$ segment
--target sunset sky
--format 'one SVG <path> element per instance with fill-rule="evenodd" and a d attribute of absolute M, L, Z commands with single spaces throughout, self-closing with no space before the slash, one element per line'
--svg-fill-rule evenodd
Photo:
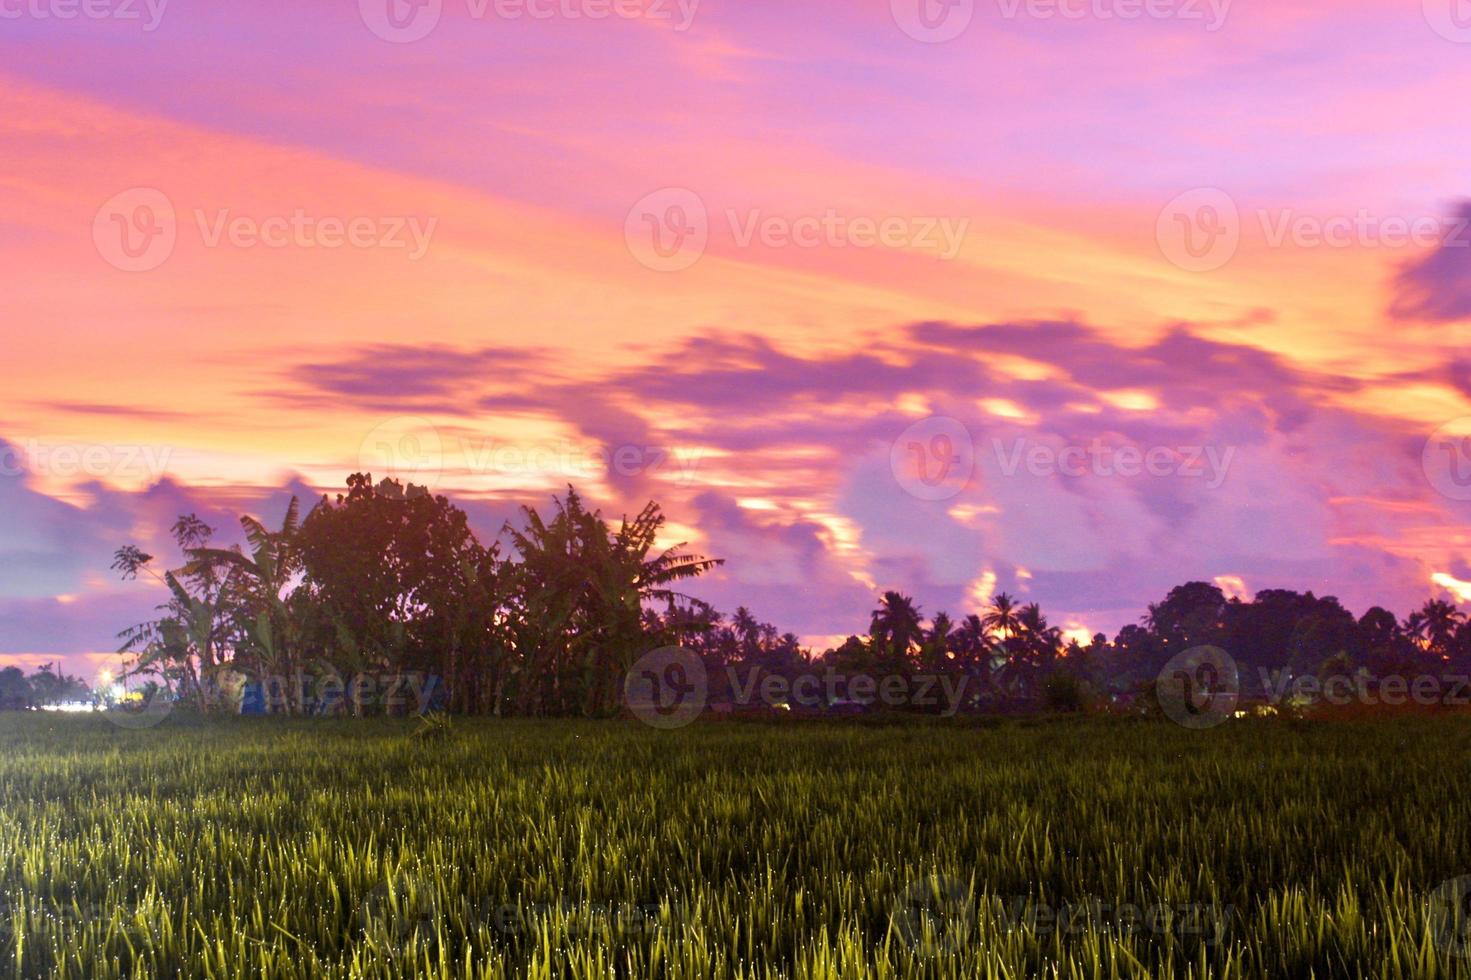
<path fill-rule="evenodd" d="M 1471 402 L 1471 5 L 1461 0 L 808 0 L 257 0 L 0 0 L 0 313 L 8 371 L 0 415 L 0 664 L 60 661 L 89 678 L 160 593 L 108 571 L 113 550 L 132 541 L 170 561 L 166 527 L 192 510 L 230 537 L 241 511 L 277 523 L 292 492 L 310 501 L 359 469 L 430 484 L 465 508 L 483 535 L 572 482 L 613 518 L 656 498 L 670 517 L 669 539 L 728 562 L 695 590 L 728 612 L 738 604 L 821 647 L 865 626 L 879 589 L 911 593 L 926 614 L 973 612 L 1000 589 L 1039 603 L 1057 627 L 1112 633 L 1184 580 L 1215 580 L 1231 595 L 1288 587 L 1336 595 L 1356 614 L 1379 602 L 1402 614 L 1432 595 L 1470 598 Z"/>

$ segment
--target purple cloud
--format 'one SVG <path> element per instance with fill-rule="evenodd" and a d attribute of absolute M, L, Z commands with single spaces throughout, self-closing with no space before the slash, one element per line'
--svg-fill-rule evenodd
<path fill-rule="evenodd" d="M 1446 225 L 1446 232 L 1439 246 L 1428 255 L 1403 267 L 1394 278 L 1389 315 L 1397 320 L 1433 323 L 1448 323 L 1471 318 L 1471 199 L 1462 202 Z"/>
<path fill-rule="evenodd" d="M 486 412 L 506 411 L 554 420 L 594 446 L 683 445 L 706 453 L 687 482 L 657 472 L 615 473 L 580 488 L 611 520 L 657 498 L 673 522 L 696 528 L 698 550 L 728 563 L 691 590 L 727 610 L 740 604 L 800 635 L 839 635 L 863 629 L 877 588 L 912 592 L 927 611 L 970 612 L 986 590 L 1004 589 L 1042 603 L 1056 623 L 1113 632 L 1181 581 L 1236 575 L 1251 589 L 1298 588 L 1339 595 L 1353 609 L 1380 602 L 1402 611 L 1423 598 L 1431 571 L 1457 568 L 1438 529 L 1466 524 L 1471 508 L 1432 493 L 1419 466 L 1425 432 L 1345 405 L 1356 383 L 1304 370 L 1259 349 L 1204 338 L 1180 324 L 1144 346 L 1126 346 L 1083 322 L 980 324 L 921 323 L 897 329 L 865 349 L 835 356 L 786 351 L 760 337 L 726 334 L 696 337 L 640 365 L 573 382 L 493 369 L 510 363 L 500 351 L 370 347 L 343 359 L 289 369 L 303 405 L 321 399 L 359 410 L 398 410 L 432 400 Z M 20 480 L 5 484 L 20 531 L 8 538 L 17 575 L 0 583 L 11 651 L 47 650 L 98 634 L 85 648 L 105 648 L 120 621 L 96 628 L 112 611 L 111 587 L 62 607 L 48 599 L 105 570 L 112 548 L 130 539 L 154 548 L 175 514 L 194 510 L 229 534 L 240 511 L 278 517 L 290 491 L 309 503 L 338 487 L 191 488 L 165 481 L 140 494 L 86 487 L 81 503 L 55 501 Z M 974 472 L 951 498 L 923 500 L 895 477 L 891 451 L 902 432 L 929 414 L 961 424 L 973 450 Z M 539 480 L 478 493 L 455 489 L 459 471 L 448 471 L 441 489 L 467 510 L 478 533 L 492 539 L 522 503 L 545 507 L 552 492 Z M 55 615 L 72 625 L 46 633 L 45 621 Z"/>

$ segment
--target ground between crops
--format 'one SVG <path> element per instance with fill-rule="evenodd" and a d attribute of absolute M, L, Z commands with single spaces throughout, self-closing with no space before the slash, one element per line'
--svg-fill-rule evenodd
<path fill-rule="evenodd" d="M 1153 721 L 862 724 L 709 722 L 667 733 L 632 724 L 459 720 L 437 738 L 414 737 L 414 722 L 169 718 L 153 729 L 123 730 L 102 719 L 22 714 L 0 717 L 0 971 L 27 976 L 492 977 L 1471 977 L 1462 909 L 1445 910 L 1446 887 L 1471 871 L 1471 723 L 1459 718 L 1348 723 L 1245 721 L 1196 732 Z"/>

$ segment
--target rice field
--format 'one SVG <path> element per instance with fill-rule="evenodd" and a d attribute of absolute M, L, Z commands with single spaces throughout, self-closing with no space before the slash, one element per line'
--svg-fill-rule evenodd
<path fill-rule="evenodd" d="M 1471 977 L 1459 876 L 1471 874 L 1471 724 L 1458 718 L 1308 724 L 1261 719 L 1194 733 L 1159 721 L 708 723 L 666 733 L 635 724 L 461 720 L 426 738 L 412 721 L 207 720 L 174 715 L 153 729 L 123 730 L 98 717 L 0 716 L 0 975 L 82 977 L 1104 977 Z"/>

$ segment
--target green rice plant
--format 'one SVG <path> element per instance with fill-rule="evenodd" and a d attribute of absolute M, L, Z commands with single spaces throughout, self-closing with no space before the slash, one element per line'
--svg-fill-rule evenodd
<path fill-rule="evenodd" d="M 1471 874 L 1471 804 L 1466 778 L 1471 723 L 1454 717 L 1326 724 L 1252 719 L 1197 733 L 1156 721 L 1072 720 L 1023 725 L 931 720 L 877 727 L 824 722 L 702 723 L 668 733 L 625 722 L 455 721 L 446 736 L 414 737 L 420 720 L 199 719 L 179 711 L 154 728 L 127 731 L 102 719 L 25 713 L 0 718 L 0 975 L 75 977 L 198 977 L 1121 978 L 1471 977 L 1458 878 Z"/>

